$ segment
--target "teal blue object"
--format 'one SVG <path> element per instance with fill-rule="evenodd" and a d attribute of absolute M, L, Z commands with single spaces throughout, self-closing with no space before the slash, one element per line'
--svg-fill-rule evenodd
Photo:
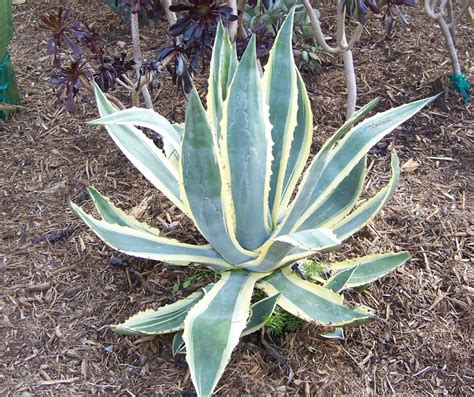
<path fill-rule="evenodd" d="M 11 63 L 10 55 L 7 50 L 7 46 L 13 35 L 13 27 L 12 4 L 11 0 L 0 0 L 0 104 L 10 104 L 15 105 L 20 103 L 20 97 L 17 86 L 12 61 Z M 12 111 L 3 109 L 5 110 L 0 110 L 0 119 L 6 118 Z"/>
<path fill-rule="evenodd" d="M 466 75 L 462 74 L 453 74 L 449 75 L 451 82 L 452 86 L 461 94 L 463 98 L 464 104 L 467 104 L 471 102 L 470 94 L 469 91 L 471 86 L 466 76 Z"/>
<path fill-rule="evenodd" d="M 8 51 L 3 59 L 0 63 L 0 105 L 2 103 L 15 105 L 20 103 L 20 97 L 17 86 L 13 66 Z M 11 112 L 6 110 L 0 110 L 0 119 L 7 118 Z"/>
<path fill-rule="evenodd" d="M 11 0 L 0 0 L 0 61 L 5 57 L 6 51 L 7 46 L 11 39 L 13 35 L 13 25 L 12 8 L 12 4 Z"/>

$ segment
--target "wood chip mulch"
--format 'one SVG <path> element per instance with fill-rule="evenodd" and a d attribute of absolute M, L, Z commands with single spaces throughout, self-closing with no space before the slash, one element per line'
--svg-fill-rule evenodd
<path fill-rule="evenodd" d="M 85 192 L 86 185 L 93 185 L 119 205 L 162 229 L 166 234 L 194 244 L 203 241 L 190 222 L 144 179 L 122 155 L 103 129 L 84 124 L 97 116 L 92 97 L 83 95 L 74 114 L 69 116 L 56 101 L 48 82 L 51 74 L 50 61 L 45 52 L 47 35 L 38 28 L 38 16 L 62 2 L 29 1 L 14 8 L 16 35 L 10 48 L 24 105 L 8 123 L 0 124 L 0 204 L 0 395 L 189 395 L 194 393 L 185 361 L 170 355 L 171 336 L 138 339 L 116 336 L 107 326 L 121 321 L 139 310 L 172 302 L 202 286 L 209 274 L 198 274 L 190 288 L 182 288 L 182 281 L 194 274 L 194 270 L 173 271 L 158 264 L 121 255 L 103 245 L 72 213 L 68 205 L 71 200 L 91 211 L 93 205 Z M 441 92 L 440 98 L 383 140 L 369 155 L 368 196 L 388 182 L 390 152 L 396 149 L 402 164 L 401 183 L 393 199 L 373 223 L 348 241 L 331 259 L 400 250 L 410 251 L 413 257 L 407 265 L 350 299 L 373 307 L 381 320 L 346 330 L 347 339 L 343 343 L 321 339 L 314 324 L 269 342 L 287 360 L 284 366 L 269 354 L 256 335 L 244 339 L 236 350 L 218 387 L 218 395 L 265 394 L 291 395 L 434 394 L 473 395 L 472 347 L 473 255 L 473 231 L 472 210 L 474 117 L 472 105 L 465 106 L 449 86 L 450 67 L 442 36 L 418 6 L 412 13 L 414 26 L 408 31 L 397 25 L 395 35 L 387 42 L 377 20 L 370 23 L 354 53 L 361 105 L 378 95 L 383 99 L 378 111 Z M 321 73 L 304 73 L 316 120 L 314 150 L 342 123 L 344 116 L 344 88 L 341 59 L 326 58 Z M 127 27 L 106 8 L 101 13 L 103 1 L 75 2 L 74 12 L 94 26 L 112 45 L 118 41 L 130 42 Z M 157 110 L 165 116 L 183 120 L 183 100 L 166 76 L 155 90 Z M 473 83 L 473 28 L 464 22 L 457 31 L 457 43 L 465 72 Z M 141 30 L 146 49 L 169 41 L 164 25 Z M 328 0 L 320 7 L 324 26 L 328 28 L 334 12 Z"/>

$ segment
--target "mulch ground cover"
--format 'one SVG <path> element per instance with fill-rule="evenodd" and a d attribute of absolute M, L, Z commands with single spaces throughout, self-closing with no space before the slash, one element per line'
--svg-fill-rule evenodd
<path fill-rule="evenodd" d="M 38 17 L 62 2 L 29 1 L 14 8 L 16 35 L 10 46 L 24 105 L 7 124 L 0 125 L 0 203 L 0 395 L 189 395 L 194 393 L 184 357 L 173 358 L 170 350 L 171 336 L 129 338 L 116 335 L 106 326 L 122 321 L 139 310 L 172 302 L 204 285 L 209 274 L 187 270 L 172 271 L 163 265 L 118 254 L 104 245 L 70 212 L 69 201 L 93 209 L 84 187 L 92 184 L 118 205 L 163 230 L 164 234 L 191 243 L 204 242 L 190 222 L 141 176 L 114 145 L 104 129 L 84 124 L 97 116 L 92 96 L 81 94 L 75 114 L 69 115 L 55 98 L 49 83 L 51 73 L 50 60 L 45 53 L 47 36 L 38 26 Z M 474 118 L 472 105 L 465 106 L 449 86 L 450 65 L 441 35 L 419 6 L 411 11 L 414 26 L 408 31 L 398 26 L 392 38 L 386 41 L 378 19 L 371 22 L 354 52 L 361 105 L 379 95 L 382 99 L 378 111 L 441 92 L 439 99 L 395 131 L 370 152 L 367 194 L 373 193 L 388 181 L 390 152 L 396 150 L 402 163 L 401 183 L 393 199 L 373 223 L 344 244 L 342 250 L 330 259 L 408 249 L 414 257 L 403 267 L 351 299 L 375 308 L 380 320 L 346 330 L 347 339 L 343 342 L 320 339 L 318 327 L 309 324 L 295 332 L 267 339 L 281 359 L 275 359 L 256 334 L 242 339 L 217 389 L 219 395 L 264 394 L 438 394 L 473 395 L 472 345 L 473 253 L 472 203 Z M 324 57 L 322 71 L 304 73 L 315 115 L 313 154 L 343 121 L 345 94 L 341 59 Z M 75 2 L 74 13 L 98 30 L 112 46 L 119 41 L 130 43 L 128 28 L 102 1 Z M 168 118 L 183 121 L 184 101 L 165 74 L 154 91 L 156 110 Z M 473 82 L 473 28 L 464 23 L 457 31 L 456 38 L 462 64 Z M 164 23 L 141 30 L 145 48 L 150 49 L 171 41 Z M 320 7 L 325 27 L 330 29 L 334 14 L 331 2 L 325 1 Z M 196 79 L 204 91 L 205 75 Z M 193 276 L 191 286 L 183 283 Z"/>

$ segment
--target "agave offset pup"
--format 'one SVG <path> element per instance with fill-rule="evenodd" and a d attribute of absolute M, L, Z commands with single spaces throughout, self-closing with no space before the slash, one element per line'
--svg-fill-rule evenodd
<path fill-rule="evenodd" d="M 392 155 L 392 176 L 387 186 L 357 207 L 366 171 L 366 156 L 371 147 L 428 103 L 431 99 L 417 101 L 377 115 L 357 124 L 375 105 L 376 101 L 369 103 L 344 124 L 325 144 L 303 172 L 310 150 L 313 122 L 310 104 L 303 81 L 294 63 L 292 52 L 293 10 L 280 29 L 261 79 L 255 54 L 255 38 L 251 39 L 240 63 L 223 27 L 219 25 L 212 57 L 206 111 L 194 89 L 190 97 L 184 125 L 171 124 L 163 117 L 150 110 L 134 108 L 118 111 L 97 88 L 96 94 L 101 119 L 92 123 L 105 125 L 111 137 L 138 170 L 192 220 L 209 244 L 198 246 L 187 244 L 162 236 L 160 231 L 127 215 L 93 188 L 88 189 L 103 220 L 97 220 L 72 203 L 73 208 L 86 224 L 108 245 L 124 253 L 175 265 L 204 266 L 219 274 L 219 281 L 175 303 L 153 310 L 146 310 L 113 327 L 115 332 L 126 335 L 151 335 L 179 331 L 173 342 L 174 352 L 185 349 L 193 383 L 199 395 L 209 395 L 213 392 L 240 337 L 263 327 L 276 305 L 301 319 L 330 327 L 359 323 L 370 318 L 368 311 L 347 306 L 340 291 L 374 281 L 405 262 L 409 256 L 406 252 L 367 256 L 326 265 L 333 275 L 318 284 L 301 279 L 291 268 L 295 263 L 318 252 L 333 249 L 368 223 L 391 197 L 399 181 L 399 160 Z M 136 126 L 152 128 L 163 136 L 165 152 L 161 152 Z M 262 290 L 268 297 L 250 305 L 254 288 Z"/>

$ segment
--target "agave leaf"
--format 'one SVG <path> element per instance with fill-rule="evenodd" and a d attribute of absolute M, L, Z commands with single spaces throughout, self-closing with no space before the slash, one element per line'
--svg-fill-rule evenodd
<path fill-rule="evenodd" d="M 280 293 L 281 295 L 278 301 L 278 305 L 290 313 L 306 321 L 313 322 L 323 325 L 336 326 L 348 325 L 357 320 L 369 318 L 367 314 L 359 313 L 350 309 L 343 304 L 343 297 L 323 287 L 301 279 L 293 273 L 290 268 L 286 267 L 278 270 L 261 280 L 257 286 L 262 289 L 268 294 Z"/>
<path fill-rule="evenodd" d="M 309 198 L 311 192 L 312 184 L 307 182 L 310 177 L 314 184 L 319 180 L 335 145 L 339 139 L 343 136 L 357 123 L 361 120 L 371 111 L 377 106 L 380 100 L 379 98 L 375 98 L 352 115 L 350 119 L 345 122 L 324 144 L 313 159 L 304 174 L 295 199 L 291 205 L 291 211 L 288 211 L 287 218 L 281 223 L 278 234 L 286 234 L 294 230 L 294 225 L 305 208 L 307 208 L 311 202 Z"/>
<path fill-rule="evenodd" d="M 163 150 L 167 158 L 172 166 L 178 172 L 180 156 L 180 147 L 177 151 L 174 146 L 169 143 L 168 140 L 163 140 Z M 175 130 L 179 138 L 179 142 L 181 142 L 184 134 L 184 123 L 180 124 L 171 124 Z"/>
<path fill-rule="evenodd" d="M 324 283 L 323 287 L 329 289 L 334 292 L 337 293 L 341 292 L 344 288 L 348 286 L 348 282 L 356 269 L 356 267 L 352 266 L 340 271 L 331 277 Z"/>
<path fill-rule="evenodd" d="M 170 261 L 174 263 L 187 262 L 193 262 L 206 265 L 219 271 L 231 268 L 229 264 L 223 260 L 217 252 L 209 246 L 197 246 L 188 244 L 184 244 L 170 238 L 160 237 L 148 232 L 97 220 L 83 211 L 81 208 L 72 203 L 71 206 L 76 213 L 93 232 L 108 245 L 121 252 L 134 256 L 147 259 L 151 259 L 165 262 Z"/>
<path fill-rule="evenodd" d="M 139 130 L 132 126 L 112 125 L 105 125 L 106 129 L 116 144 L 130 161 L 148 180 L 164 194 L 181 210 L 189 216 L 190 211 L 183 204 L 179 196 L 179 190 L 177 177 L 177 173 L 170 162 L 160 150 L 154 145 L 153 141 L 148 138 Z M 100 115 L 103 117 L 116 112 L 117 110 L 108 100 L 96 84 L 94 88 Z"/>
<path fill-rule="evenodd" d="M 185 123 L 174 123 L 170 125 L 175 129 L 175 131 L 179 138 L 180 143 L 181 142 L 184 135 L 185 127 Z"/>
<path fill-rule="evenodd" d="M 177 354 L 185 354 L 186 352 L 185 343 L 183 337 L 183 331 L 179 331 L 174 335 L 172 343 L 172 354 L 174 358 Z"/>
<path fill-rule="evenodd" d="M 358 306 L 354 308 L 354 312 L 360 313 L 361 314 L 367 317 L 363 317 L 357 320 L 356 320 L 349 325 L 353 326 L 357 326 L 367 324 L 370 320 L 372 318 L 375 316 L 375 310 L 367 306 L 363 305 L 358 305 Z"/>
<path fill-rule="evenodd" d="M 168 305 L 163 306 L 155 310 L 149 309 L 138 313 L 119 325 L 112 325 L 111 327 L 114 332 L 123 335 L 131 335 L 138 336 L 163 334 L 177 331 L 183 329 L 183 323 L 185 318 L 192 307 L 204 296 L 206 292 L 210 290 L 211 286 L 210 284 L 203 289 L 195 292 L 187 297 Z"/>
<path fill-rule="evenodd" d="M 167 119 L 154 111 L 150 109 L 139 108 L 133 107 L 133 108 L 122 110 L 108 115 L 96 120 L 90 121 L 87 123 L 94 125 L 131 125 L 143 127 L 151 129 L 162 136 L 163 140 L 168 142 L 175 150 L 179 152 L 180 146 L 180 137 L 176 130 Z"/>
<path fill-rule="evenodd" d="M 348 132 L 358 123 L 364 119 L 367 115 L 369 113 L 377 107 L 380 102 L 380 97 L 376 97 L 357 111 L 347 120 L 344 123 L 333 135 L 329 140 L 325 142 L 321 149 L 317 154 L 316 157 L 321 157 L 321 154 L 333 148 L 336 143 L 340 139 Z M 325 165 L 325 163 L 320 163 L 320 165 Z"/>
<path fill-rule="evenodd" d="M 241 337 L 245 336 L 257 331 L 264 326 L 276 307 L 279 294 L 276 294 L 265 298 L 250 306 L 250 318 L 245 328 L 242 332 Z M 183 333 L 178 331 L 173 338 L 172 350 L 173 356 L 179 353 L 186 353 L 185 343 L 182 337 Z"/>
<path fill-rule="evenodd" d="M 281 210 L 285 209 L 290 201 L 291 197 L 305 165 L 311 148 L 313 128 L 313 117 L 310 102 L 306 90 L 304 82 L 298 70 L 296 68 L 297 76 L 298 105 L 297 116 L 297 124 L 293 136 L 293 140 L 291 143 L 291 148 L 289 153 L 283 186 L 281 203 L 280 206 Z"/>
<path fill-rule="evenodd" d="M 271 134 L 274 145 L 272 151 L 273 159 L 271 171 L 269 205 L 273 220 L 276 225 L 284 187 L 284 182 L 295 129 L 297 122 L 298 90 L 297 77 L 292 48 L 292 39 L 294 12 L 294 8 L 292 8 L 279 31 L 269 55 L 263 78 L 263 87 L 269 108 L 270 122 L 272 126 Z"/>
<path fill-rule="evenodd" d="M 261 246 L 268 237 L 270 228 L 269 221 L 268 198 L 271 167 L 271 146 L 270 125 L 268 119 L 268 108 L 264 101 L 260 78 L 257 66 L 255 51 L 255 36 L 250 41 L 236 71 L 230 87 L 228 97 L 224 106 L 224 112 L 221 125 L 222 130 L 227 132 L 221 136 L 220 150 L 225 177 L 230 184 L 230 192 L 235 213 L 235 224 L 237 241 L 246 249 L 252 250 Z"/>
<path fill-rule="evenodd" d="M 105 222 L 129 227 L 133 229 L 139 230 L 159 236 L 161 234 L 159 229 L 151 227 L 145 223 L 140 222 L 120 209 L 114 206 L 110 200 L 100 194 L 97 190 L 92 187 L 88 187 L 87 189 L 95 204 L 97 210 Z M 188 262 L 167 260 L 167 263 L 179 266 L 185 266 L 189 264 Z"/>
<path fill-rule="evenodd" d="M 221 53 L 221 72 L 220 81 L 222 96 L 222 100 L 225 101 L 228 95 L 228 91 L 236 70 L 238 63 L 236 48 L 231 42 L 228 33 L 227 29 L 224 28 L 224 39 L 222 48 Z M 219 121 L 220 124 L 220 118 Z"/>
<path fill-rule="evenodd" d="M 343 273 L 349 269 L 355 269 L 345 284 L 345 288 L 352 288 L 370 283 L 381 278 L 406 262 L 410 258 L 410 254 L 407 252 L 401 252 L 399 253 L 391 253 L 366 256 L 327 265 L 330 269 L 336 272 L 327 282 L 328 283 L 337 278 Z"/>
<path fill-rule="evenodd" d="M 230 58 L 228 74 L 227 79 L 227 91 L 222 99 L 226 100 L 227 99 L 228 91 L 229 88 L 233 78 L 239 62 L 238 60 L 237 53 L 236 44 L 234 43 L 231 50 L 230 54 Z"/>
<path fill-rule="evenodd" d="M 236 67 L 235 63 L 237 60 L 236 55 L 229 38 L 228 34 L 221 21 L 219 20 L 210 64 L 210 69 L 208 82 L 207 109 L 208 116 L 213 129 L 219 139 L 220 122 L 222 118 L 223 106 L 223 102 L 227 96 L 227 89 L 232 79 Z"/>
<path fill-rule="evenodd" d="M 249 313 L 250 302 L 255 282 L 264 275 L 245 271 L 223 272 L 221 279 L 214 286 L 190 311 L 184 322 L 184 331 L 183 338 L 185 342 L 187 352 L 186 357 L 196 391 L 199 396 L 211 395 L 229 360 L 233 349 L 238 343 L 241 333 L 245 328 Z"/>
<path fill-rule="evenodd" d="M 301 225 L 327 197 L 352 170 L 374 145 L 390 132 L 436 98 L 435 97 L 419 100 L 387 111 L 376 115 L 364 121 L 352 129 L 339 143 L 332 151 L 328 159 L 325 167 L 319 178 L 315 184 L 313 179 L 310 175 L 303 183 L 306 185 L 310 184 L 309 193 L 309 206 L 294 224 L 294 228 L 298 229 Z M 294 209 L 298 208 L 298 203 L 292 208 Z"/>
<path fill-rule="evenodd" d="M 169 145 L 166 141 L 163 141 L 163 150 L 165 154 L 165 155 L 169 162 L 172 168 L 178 172 L 179 166 L 180 156 L 179 152 L 175 150 L 173 146 Z"/>
<path fill-rule="evenodd" d="M 258 330 L 263 327 L 275 309 L 280 294 L 275 294 L 265 298 L 257 302 L 251 306 L 250 311 L 251 313 L 250 318 L 241 336 L 245 336 L 250 334 Z"/>
<path fill-rule="evenodd" d="M 154 228 L 144 223 L 140 222 L 133 217 L 127 214 L 122 210 L 113 205 L 113 203 L 106 197 L 102 195 L 93 187 L 88 187 L 87 189 L 99 213 L 104 221 L 111 224 L 117 224 L 121 226 L 126 226 L 138 230 L 140 230 L 151 233 L 157 236 L 161 235 L 159 229 Z"/>
<path fill-rule="evenodd" d="M 330 229 L 320 228 L 321 229 L 308 230 L 278 237 L 268 242 L 263 246 L 259 255 L 255 260 L 239 265 L 247 270 L 252 271 L 264 272 L 271 271 L 277 268 L 285 265 L 293 261 L 290 255 L 296 248 L 304 252 L 303 257 L 312 255 L 315 252 L 334 247 L 341 243 Z"/>
<path fill-rule="evenodd" d="M 334 231 L 338 237 L 342 240 L 346 239 L 369 223 L 381 210 L 385 204 L 392 196 L 398 184 L 400 173 L 398 158 L 394 153 L 391 158 L 392 177 L 388 185 L 377 193 L 377 194 L 355 210 L 351 214 L 335 225 L 333 227 Z"/>
<path fill-rule="evenodd" d="M 342 212 L 322 225 L 320 226 L 331 226 L 338 239 L 342 241 L 350 236 L 365 226 L 378 214 L 385 204 L 392 196 L 398 184 L 399 178 L 399 163 L 398 158 L 394 153 L 391 160 L 392 173 L 393 175 L 388 185 L 378 193 L 354 211 L 349 216 L 345 216 L 349 211 L 353 203 L 349 203 Z M 286 259 L 290 262 L 297 261 L 308 256 L 303 250 L 298 248 Z M 330 204 L 331 198 L 335 203 L 339 202 L 339 197 L 333 197 L 334 193 L 322 204 L 323 209 L 326 208 L 326 203 Z M 333 223 L 342 217 L 343 216 L 342 220 L 333 225 Z M 315 212 L 316 216 L 318 211 Z"/>
<path fill-rule="evenodd" d="M 224 195 L 221 172 L 218 161 L 218 150 L 216 141 L 197 93 L 193 88 L 190 96 L 186 116 L 186 125 L 183 139 L 180 169 L 180 175 L 183 182 L 181 196 L 190 210 L 197 226 L 202 234 L 206 239 L 221 256 L 231 263 L 241 263 L 252 259 L 257 255 L 243 249 L 232 234 L 234 229 L 226 223 L 231 218 L 230 213 L 227 217 L 225 213 Z"/>
<path fill-rule="evenodd" d="M 312 214 L 307 219 L 299 228 L 299 230 L 304 230 L 322 227 L 330 227 L 342 219 L 352 210 L 358 199 L 362 190 L 366 172 L 366 156 L 365 156 L 342 181 L 320 206 L 316 208 Z"/>
<path fill-rule="evenodd" d="M 345 338 L 344 333 L 344 329 L 340 327 L 337 327 L 333 330 L 335 331 L 327 332 L 326 333 L 319 335 L 321 336 L 328 339 L 333 339 L 344 340 Z"/>

